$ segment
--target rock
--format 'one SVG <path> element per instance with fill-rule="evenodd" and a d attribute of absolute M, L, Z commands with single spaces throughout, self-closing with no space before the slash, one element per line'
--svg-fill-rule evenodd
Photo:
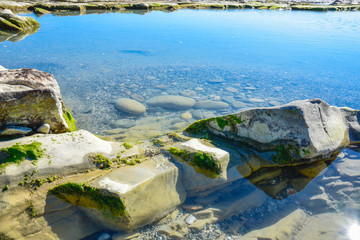
<path fill-rule="evenodd" d="M 229 108 L 229 104 L 225 103 L 226 102 L 216 101 L 200 101 L 196 103 L 195 102 L 194 108 L 197 109 L 224 109 Z"/>
<path fill-rule="evenodd" d="M 138 101 L 127 98 L 120 98 L 116 100 L 115 103 L 116 108 L 120 110 L 129 114 L 135 115 L 139 115 L 145 113 L 146 109 L 146 107 Z"/>
<path fill-rule="evenodd" d="M 231 101 L 231 105 L 235 108 L 238 109 L 247 107 L 247 106 L 244 102 L 238 101 L 233 101 L 232 103 Z"/>
<path fill-rule="evenodd" d="M 235 93 L 239 92 L 238 91 L 236 88 L 232 87 L 226 87 L 225 89 L 230 92 Z"/>
<path fill-rule="evenodd" d="M 207 111 L 203 111 L 202 114 L 203 114 L 203 118 L 212 118 L 217 116 L 212 112 L 208 111 Z"/>
<path fill-rule="evenodd" d="M 107 240 L 112 238 L 110 234 L 106 233 L 104 233 L 98 237 L 97 240 Z"/>
<path fill-rule="evenodd" d="M 304 224 L 308 218 L 305 212 L 301 209 L 297 209 L 288 215 L 278 221 L 272 225 L 263 228 L 259 227 L 259 230 L 254 230 L 244 235 L 244 239 L 253 239 L 251 238 L 260 239 L 271 239 L 284 240 L 291 239 L 293 235 L 297 233 Z M 305 238 L 298 238 L 301 239 L 307 239 Z"/>
<path fill-rule="evenodd" d="M 229 160 L 229 153 L 199 139 L 192 139 L 190 140 L 176 145 L 173 152 L 170 148 L 170 152 L 177 158 L 175 158 L 182 167 L 183 180 L 183 184 L 187 192 L 192 194 L 192 193 L 204 190 L 225 183 L 227 180 L 227 167 Z"/>
<path fill-rule="evenodd" d="M 30 17 L 24 17 L 13 14 L 12 10 L 6 9 L 4 10 L 0 10 L 0 29 L 6 31 L 13 31 L 20 32 L 30 28 L 39 28 L 40 24 L 34 19 Z"/>
<path fill-rule="evenodd" d="M 94 111 L 95 109 L 95 105 L 92 101 L 91 103 L 88 103 L 84 108 L 82 111 L 82 113 L 86 114 L 90 113 L 91 115 Z"/>
<path fill-rule="evenodd" d="M 197 120 L 202 119 L 204 118 L 203 114 L 201 110 L 196 110 L 192 111 L 192 117 Z"/>
<path fill-rule="evenodd" d="M 50 131 L 50 125 L 46 123 L 42 125 L 36 130 L 38 133 L 48 134 Z"/>
<path fill-rule="evenodd" d="M 181 117 L 182 119 L 187 120 L 192 118 L 192 116 L 190 112 L 186 112 L 182 114 Z"/>
<path fill-rule="evenodd" d="M 133 233 L 129 233 L 123 234 L 119 233 L 112 235 L 112 239 L 115 240 L 127 240 L 134 239 L 140 237 L 141 234 L 137 231 Z"/>
<path fill-rule="evenodd" d="M 136 124 L 133 120 L 125 119 L 119 119 L 121 120 L 117 120 L 115 124 L 120 128 L 131 128 L 136 126 Z"/>
<path fill-rule="evenodd" d="M 24 175 L 26 174 L 30 175 L 36 169 L 37 171 L 36 178 L 44 178 L 51 177 L 55 175 L 62 176 L 77 173 L 91 169 L 95 169 L 95 165 L 89 159 L 87 156 L 91 153 L 98 153 L 111 154 L 114 148 L 116 150 L 114 143 L 101 140 L 90 133 L 83 130 L 72 132 L 72 133 L 40 135 L 35 135 L 16 139 L 9 141 L 1 142 L 1 148 L 5 148 L 13 146 L 18 143 L 21 144 L 28 144 L 34 142 L 40 142 L 40 148 L 44 150 L 44 155 L 39 159 L 37 160 L 37 164 L 33 165 L 33 161 L 25 160 L 17 164 L 9 164 L 5 167 L 3 172 L 0 176 L 0 186 L 9 185 L 10 187 L 15 186 L 24 181 Z"/>
<path fill-rule="evenodd" d="M 34 13 L 39 15 L 48 14 L 50 13 L 50 11 L 40 8 L 35 7 L 34 9 Z"/>
<path fill-rule="evenodd" d="M 157 233 L 159 234 L 163 234 L 167 236 L 171 239 L 176 239 L 181 240 L 185 238 L 183 237 L 189 233 L 189 230 L 185 221 L 185 219 L 189 216 L 186 214 L 182 216 L 177 220 L 161 227 L 158 229 Z"/>
<path fill-rule="evenodd" d="M 251 182 L 251 183 L 256 184 L 260 184 L 267 181 L 277 177 L 280 175 L 281 175 L 282 171 L 281 169 L 276 169 L 268 168 L 270 169 L 265 169 L 260 173 L 250 175 L 248 178 Z"/>
<path fill-rule="evenodd" d="M 6 70 L 0 71 L 0 129 L 8 125 L 17 125 L 36 129 L 45 123 L 50 125 L 52 132 L 57 133 L 65 132 L 71 130 L 76 130 L 75 121 L 65 107 L 62 101 L 59 87 L 55 79 L 51 74 L 33 69 L 18 69 L 16 70 Z"/>
<path fill-rule="evenodd" d="M 7 70 L 7 69 L 0 65 L 0 71 Z"/>
<path fill-rule="evenodd" d="M 340 108 L 340 110 L 345 118 L 346 119 L 349 130 L 350 143 L 351 142 L 359 142 L 360 140 L 360 111 L 348 108 Z"/>
<path fill-rule="evenodd" d="M 254 98 L 249 98 L 248 101 L 252 103 L 262 103 L 266 101 L 264 99 Z"/>
<path fill-rule="evenodd" d="M 74 204 L 82 206 L 85 212 L 95 219 L 99 221 L 104 225 L 110 228 L 115 229 L 131 230 L 153 222 L 165 216 L 175 208 L 184 202 L 186 196 L 183 188 L 181 184 L 181 179 L 178 172 L 178 168 L 161 155 L 157 155 L 149 160 L 134 166 L 128 166 L 117 169 L 102 177 L 89 182 L 87 186 L 99 193 L 99 198 L 106 196 L 111 196 L 114 198 L 108 203 L 94 202 L 91 197 L 91 192 L 87 192 L 85 187 L 84 192 L 77 194 L 73 190 L 66 191 L 73 183 L 58 186 L 51 192 L 62 199 Z M 103 211 L 104 208 L 109 210 L 106 212 Z"/>
<path fill-rule="evenodd" d="M 194 223 L 197 219 L 192 215 L 189 215 L 185 220 L 186 223 L 190 225 Z"/>
<path fill-rule="evenodd" d="M 131 98 L 139 102 L 144 102 L 145 100 L 146 99 L 142 96 L 138 94 L 133 94 L 132 93 Z"/>
<path fill-rule="evenodd" d="M 195 103 L 195 100 L 191 98 L 181 96 L 173 95 L 162 95 L 164 96 L 160 96 L 154 97 L 146 101 L 146 104 L 153 107 L 161 107 L 166 109 L 175 110 L 185 110 L 193 107 Z"/>
<path fill-rule="evenodd" d="M 189 125 L 185 131 L 191 135 L 202 134 L 208 131 L 223 138 L 234 140 L 251 146 L 256 150 L 263 152 L 273 152 L 270 160 L 278 164 L 294 162 L 304 159 L 311 159 L 312 162 L 318 158 L 327 158 L 331 154 L 343 148 L 350 142 L 349 137 L 348 123 L 343 115 L 343 110 L 336 107 L 330 106 L 325 102 L 319 99 L 296 101 L 278 107 L 251 109 L 242 111 L 238 113 L 216 118 L 199 121 Z M 353 131 L 357 133 L 356 124 Z"/>
<path fill-rule="evenodd" d="M 4 129 L 4 130 L 0 132 L 0 136 L 9 136 L 22 135 L 26 135 L 32 132 L 32 129 L 27 127 L 11 126 L 9 126 Z"/>
<path fill-rule="evenodd" d="M 171 127 L 171 129 L 176 130 L 182 130 L 186 128 L 188 124 L 188 122 L 182 121 L 180 122 L 174 123 Z"/>

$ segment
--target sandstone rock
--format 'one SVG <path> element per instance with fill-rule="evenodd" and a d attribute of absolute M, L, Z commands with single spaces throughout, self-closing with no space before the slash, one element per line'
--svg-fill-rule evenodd
<path fill-rule="evenodd" d="M 327 168 L 327 165 L 323 162 L 321 161 L 310 164 L 297 166 L 295 169 L 298 172 L 304 176 L 311 178 L 313 178 L 319 175 L 323 170 Z"/>
<path fill-rule="evenodd" d="M 196 103 L 195 102 L 194 108 L 197 109 L 224 109 L 229 108 L 229 105 L 227 103 L 219 101 L 200 101 Z"/>
<path fill-rule="evenodd" d="M 59 189 L 55 194 L 61 198 L 73 204 L 83 206 L 84 211 L 93 218 L 98 220 L 104 225 L 110 228 L 117 229 L 131 230 L 150 223 L 165 216 L 176 207 L 183 203 L 186 195 L 181 184 L 181 179 L 176 166 L 168 161 L 164 156 L 158 155 L 149 160 L 135 166 L 129 166 L 120 168 L 100 178 L 94 180 L 88 183 L 89 187 L 95 189 L 94 191 L 99 191 L 100 196 L 113 196 L 113 201 L 118 203 L 122 206 L 116 207 L 110 202 L 105 206 L 91 200 L 91 192 L 85 192 L 78 195 L 72 191 L 66 191 L 67 188 L 60 186 L 54 189 Z M 101 210 L 104 206 L 109 211 Z"/>
<path fill-rule="evenodd" d="M 37 28 L 39 27 L 39 23 L 34 19 L 30 17 L 23 17 L 13 14 L 11 10 L 7 9 L 3 10 L 0 10 L 0 28 L 1 30 L 10 31 L 16 31 L 18 32 L 23 31 L 29 28 Z"/>
<path fill-rule="evenodd" d="M 35 7 L 34 9 L 34 13 L 39 15 L 48 14 L 50 13 L 50 11 L 40 8 Z"/>
<path fill-rule="evenodd" d="M 193 107 L 195 103 L 195 100 L 191 98 L 181 96 L 173 95 L 162 95 L 164 96 L 160 96 L 154 97 L 146 101 L 146 104 L 153 107 L 161 107 L 166 109 L 175 110 L 185 110 Z"/>
<path fill-rule="evenodd" d="M 37 171 L 36 178 L 47 178 L 55 175 L 62 176 L 81 172 L 90 169 L 95 169 L 95 165 L 86 156 L 92 153 L 96 153 L 100 152 L 106 154 L 111 154 L 118 144 L 113 143 L 101 140 L 85 130 L 81 130 L 72 133 L 68 133 L 52 135 L 35 135 L 21 138 L 9 141 L 1 142 L 1 148 L 11 147 L 17 143 L 22 144 L 28 144 L 32 142 L 37 142 L 41 143 L 40 148 L 44 150 L 44 156 L 37 160 L 37 164 L 33 165 L 31 160 L 25 160 L 18 164 L 13 163 L 5 167 L 0 175 L 0 187 L 6 185 L 15 186 L 24 181 L 24 175 L 26 174 L 30 175 L 36 169 Z"/>
<path fill-rule="evenodd" d="M 36 131 L 39 133 L 48 134 L 50 130 L 50 125 L 48 124 L 44 124 L 40 126 Z"/>
<path fill-rule="evenodd" d="M 260 239 L 271 239 L 284 240 L 291 239 L 305 223 L 308 217 L 304 211 L 300 209 L 297 209 L 285 217 L 281 219 L 273 225 L 255 230 L 248 233 L 244 235 L 244 239 L 249 239 L 253 238 Z"/>
<path fill-rule="evenodd" d="M 227 180 L 227 167 L 229 160 L 229 153 L 221 149 L 215 147 L 210 144 L 200 140 L 201 139 L 193 139 L 176 145 L 175 151 L 169 151 L 175 155 L 182 167 L 183 183 L 185 189 L 188 193 L 192 193 L 204 190 L 219 185 L 224 184 Z M 177 148 L 180 152 L 175 152 Z"/>
<path fill-rule="evenodd" d="M 36 129 L 45 123 L 48 123 L 54 133 L 64 132 L 75 129 L 74 121 L 69 112 L 67 112 L 61 98 L 59 86 L 54 78 L 51 74 L 32 69 L 19 69 L 15 70 L 6 70 L 0 71 L 0 129 L 10 125 L 17 125 Z"/>
<path fill-rule="evenodd" d="M 349 133 L 350 141 L 352 142 L 356 142 L 360 141 L 360 111 L 348 108 L 340 108 L 340 110 L 347 121 L 347 124 L 349 129 Z"/>
<path fill-rule="evenodd" d="M 146 109 L 146 107 L 142 104 L 141 103 L 131 99 L 125 98 L 120 98 L 116 100 L 115 104 L 116 108 L 120 110 L 129 114 L 138 115 L 145 113 Z"/>
<path fill-rule="evenodd" d="M 301 159 L 311 159 L 327 157 L 334 152 L 345 147 L 349 142 L 348 123 L 344 118 L 342 110 L 336 107 L 331 106 L 319 99 L 314 99 L 310 100 L 295 101 L 285 105 L 277 107 L 252 109 L 242 111 L 238 113 L 216 118 L 198 121 L 189 126 L 185 131 L 190 134 L 195 135 L 210 132 L 221 137 L 245 143 L 257 150 L 263 152 L 270 151 L 274 151 L 271 160 L 277 163 L 284 163 L 295 162 Z M 358 132 L 354 126 L 354 132 Z"/>

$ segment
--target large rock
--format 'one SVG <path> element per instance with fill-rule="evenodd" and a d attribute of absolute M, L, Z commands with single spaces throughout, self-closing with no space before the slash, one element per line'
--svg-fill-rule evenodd
<path fill-rule="evenodd" d="M 181 166 L 183 177 L 183 184 L 187 192 L 191 194 L 208 189 L 218 185 L 221 185 L 227 182 L 227 168 L 229 161 L 229 153 L 210 144 L 199 139 L 193 139 L 176 145 L 168 150 L 175 156 Z"/>
<path fill-rule="evenodd" d="M 6 9 L 4 10 L 0 10 L 0 30 L 9 31 L 16 31 L 18 32 L 23 31 L 30 28 L 39 28 L 40 24 L 34 19 L 30 17 L 24 17 L 13 14 L 12 10 Z"/>
<path fill-rule="evenodd" d="M 0 130 L 10 125 L 15 125 L 27 127 L 35 129 L 46 123 L 50 125 L 52 132 L 59 133 L 75 129 L 74 121 L 68 111 L 67 112 L 61 98 L 60 89 L 55 79 L 51 74 L 33 69 L 18 69 L 14 70 L 0 70 Z"/>
<path fill-rule="evenodd" d="M 115 104 L 116 108 L 120 110 L 129 114 L 138 115 L 145 113 L 146 109 L 146 107 L 138 101 L 127 98 L 120 98 L 116 100 Z"/>
<path fill-rule="evenodd" d="M 51 191 L 57 196 L 68 202 L 85 207 L 85 211 L 93 218 L 98 219 L 102 224 L 114 229 L 119 229 L 130 230 L 148 224 L 165 216 L 176 207 L 183 203 L 186 197 L 185 192 L 181 184 L 178 168 L 161 155 L 157 155 L 149 160 L 135 166 L 130 166 L 118 169 L 105 176 L 89 182 L 88 185 L 79 185 L 72 183 L 58 186 Z M 94 191 L 96 195 L 96 200 L 94 200 Z M 83 188 L 82 190 L 73 190 Z"/>
<path fill-rule="evenodd" d="M 258 151 L 265 152 L 269 151 L 272 152 L 271 160 L 277 163 L 288 163 L 297 161 L 300 159 L 305 159 L 326 158 L 331 154 L 345 147 L 350 142 L 349 135 L 349 123 L 343 113 L 345 110 L 336 107 L 330 106 L 325 102 L 319 99 L 313 99 L 309 100 L 295 101 L 285 105 L 277 107 L 252 109 L 225 116 L 203 120 L 194 123 L 187 128 L 186 132 L 193 135 L 211 133 L 224 138 L 234 140 L 234 142 L 244 143 Z M 356 111 L 348 114 L 354 120 L 351 126 L 353 139 L 357 139 L 359 133 L 358 130 L 359 123 L 357 119 L 358 113 Z"/>
<path fill-rule="evenodd" d="M 188 109 L 193 107 L 196 101 L 194 99 L 186 97 L 173 95 L 162 95 L 164 96 L 160 96 L 154 97 L 146 101 L 146 104 L 153 107 L 161 107 L 166 109 L 175 110 L 183 110 Z"/>

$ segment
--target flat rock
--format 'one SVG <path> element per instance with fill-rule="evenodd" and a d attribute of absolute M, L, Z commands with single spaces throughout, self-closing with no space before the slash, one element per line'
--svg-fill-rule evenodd
<path fill-rule="evenodd" d="M 0 10 L 0 29 L 7 31 L 16 31 L 18 32 L 23 31 L 29 28 L 35 28 L 33 27 L 39 28 L 40 24 L 33 18 L 29 17 L 24 17 L 16 15 L 10 10 L 8 9 L 4 9 L 6 10 Z"/>
<path fill-rule="evenodd" d="M 3 148 L 11 147 L 17 143 L 22 144 L 28 144 L 32 142 L 41 142 L 41 147 L 45 152 L 44 156 L 38 160 L 36 166 L 29 160 L 25 160 L 19 164 L 10 164 L 3 169 L 4 171 L 0 176 L 0 186 L 8 185 L 13 186 L 19 185 L 17 183 L 23 182 L 25 173 L 30 175 L 36 169 L 37 171 L 36 178 L 46 178 L 55 175 L 62 176 L 96 168 L 95 166 L 86 156 L 92 153 L 98 153 L 111 154 L 119 143 L 114 143 L 105 141 L 98 138 L 92 134 L 83 130 L 70 133 L 41 135 L 34 135 L 9 141 L 1 142 L 0 146 Z"/>
<path fill-rule="evenodd" d="M 137 101 L 132 99 L 126 98 L 120 98 L 116 100 L 115 103 L 116 108 L 120 110 L 129 114 L 135 115 L 139 115 L 145 113 L 146 109 L 146 108 L 144 105 Z"/>
<path fill-rule="evenodd" d="M 193 107 L 196 101 L 194 99 L 186 97 L 174 95 L 164 95 L 160 96 L 154 97 L 146 101 L 146 104 L 153 107 L 161 107 L 166 109 L 175 110 L 185 110 Z"/>
<path fill-rule="evenodd" d="M 226 102 L 216 101 L 200 101 L 196 103 L 195 102 L 194 108 L 197 109 L 224 109 L 229 108 L 229 104 L 225 103 Z"/>
<path fill-rule="evenodd" d="M 121 120 L 117 120 L 115 124 L 120 128 L 129 128 L 134 127 L 136 126 L 136 122 L 132 120 L 128 119 L 119 119 Z"/>

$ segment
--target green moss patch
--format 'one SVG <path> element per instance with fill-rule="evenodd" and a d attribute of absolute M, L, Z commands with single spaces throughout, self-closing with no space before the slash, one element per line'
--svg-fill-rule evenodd
<path fill-rule="evenodd" d="M 129 149 L 133 147 L 130 143 L 126 142 L 124 142 L 123 145 L 126 149 Z"/>
<path fill-rule="evenodd" d="M 81 184 L 70 182 L 57 186 L 49 190 L 50 193 L 56 196 L 66 202 L 76 205 L 88 208 L 94 209 L 98 209 L 104 211 L 104 215 L 106 216 L 110 214 L 117 217 L 123 217 L 127 218 L 127 212 L 123 203 L 120 197 L 111 194 L 105 190 L 100 189 L 90 186 L 86 184 Z"/>
<path fill-rule="evenodd" d="M 0 168 L 2 168 L 6 167 L 8 163 L 19 163 L 25 160 L 26 159 L 33 160 L 37 160 L 41 158 L 44 154 L 44 150 L 40 148 L 42 147 L 40 142 L 32 142 L 34 143 L 20 145 L 19 143 L 7 148 L 0 149 Z"/>
<path fill-rule="evenodd" d="M 111 168 L 113 163 L 112 162 L 109 158 L 106 157 L 101 154 L 96 154 L 96 155 L 92 157 L 94 164 L 96 164 L 97 167 L 101 169 L 109 169 Z"/>
<path fill-rule="evenodd" d="M 275 149 L 276 154 L 274 154 L 271 156 L 271 160 L 276 163 L 279 164 L 288 164 L 294 162 L 294 160 L 299 158 L 300 156 L 300 152 L 298 148 L 294 146 L 290 145 L 280 145 Z"/>
<path fill-rule="evenodd" d="M 199 120 L 189 125 L 185 130 L 185 132 L 191 135 L 197 135 L 206 133 L 208 131 L 207 122 L 211 119 L 201 119 L 203 120 Z"/>
<path fill-rule="evenodd" d="M 72 132 L 77 130 L 76 123 L 75 125 L 76 121 L 72 116 L 71 114 L 67 109 L 63 114 L 63 116 L 69 128 L 69 131 Z"/>
<path fill-rule="evenodd" d="M 168 149 L 170 153 L 178 157 L 179 157 L 190 165 L 194 167 L 195 171 L 204 175 L 208 177 L 215 178 L 217 178 L 221 172 L 221 167 L 219 162 L 210 154 L 201 151 L 195 152 L 192 153 L 185 150 L 183 150 L 173 147 L 172 147 Z"/>

